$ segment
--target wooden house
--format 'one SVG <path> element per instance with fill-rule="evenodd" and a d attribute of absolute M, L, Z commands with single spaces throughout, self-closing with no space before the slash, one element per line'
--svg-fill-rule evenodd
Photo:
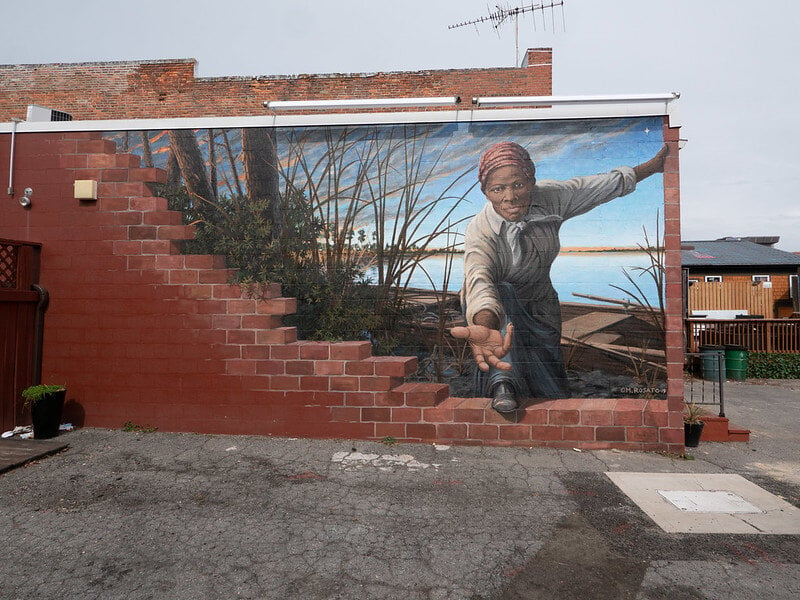
<path fill-rule="evenodd" d="M 772 246 L 780 240 L 777 236 L 761 237 L 727 237 L 715 240 L 691 241 L 682 241 L 682 265 L 687 286 L 686 301 L 687 316 L 706 316 L 714 318 L 731 318 L 747 316 L 766 318 L 779 318 L 800 316 L 798 292 L 798 271 L 800 267 L 800 255 L 776 249 Z"/>

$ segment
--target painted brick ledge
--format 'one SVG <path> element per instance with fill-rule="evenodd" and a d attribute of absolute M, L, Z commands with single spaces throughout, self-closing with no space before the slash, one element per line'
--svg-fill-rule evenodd
<path fill-rule="evenodd" d="M 295 435 L 324 438 L 349 438 L 410 443 L 431 443 L 470 445 L 569 448 L 683 452 L 683 428 L 669 426 L 666 400 L 623 399 L 569 399 L 540 402 L 509 415 L 500 415 L 490 408 L 490 399 L 448 397 L 433 406 L 408 404 L 388 406 L 375 405 L 371 394 L 360 394 L 354 397 L 348 392 L 273 391 L 262 393 L 261 399 L 275 406 L 272 423 L 259 433 L 270 435 Z M 425 391 L 437 394 L 446 393 L 447 385 L 411 383 L 403 386 L 420 391 L 419 386 L 433 386 Z M 291 414 L 296 421 L 288 420 Z"/>
<path fill-rule="evenodd" d="M 433 407 L 415 409 L 408 407 L 388 408 L 378 411 L 362 408 L 360 422 L 375 421 L 377 439 L 392 437 L 398 441 L 503 446 L 542 446 L 590 449 L 663 450 L 678 451 L 683 448 L 683 430 L 668 427 L 667 400 L 621 399 L 563 399 L 533 403 L 514 413 L 502 415 L 491 409 L 489 398 L 464 398 L 450 397 Z"/>

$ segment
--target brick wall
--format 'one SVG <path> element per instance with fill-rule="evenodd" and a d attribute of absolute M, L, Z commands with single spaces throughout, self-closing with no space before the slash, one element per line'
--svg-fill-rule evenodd
<path fill-rule="evenodd" d="M 166 178 L 162 170 L 140 167 L 138 157 L 116 153 L 114 143 L 90 133 L 25 134 L 17 137 L 15 175 L 34 191 L 32 208 L 26 209 L 11 201 L 0 204 L 0 237 L 43 243 L 41 282 L 52 295 L 47 315 L 43 371 L 45 380 L 68 385 L 69 418 L 90 426 L 121 427 L 126 421 L 176 431 L 380 439 L 471 444 L 667 450 L 682 451 L 682 357 L 677 130 L 665 129 L 665 139 L 674 147 L 665 172 L 667 273 L 667 356 L 669 380 L 667 400 L 619 399 L 569 399 L 533 404 L 509 419 L 488 409 L 488 399 L 450 397 L 447 385 L 405 382 L 405 377 L 416 369 L 415 357 L 372 357 L 369 342 L 297 342 L 295 330 L 281 325 L 281 316 L 294 311 L 295 300 L 282 297 L 276 284 L 255 290 L 227 284 L 230 274 L 220 256 L 180 255 L 178 242 L 193 235 L 192 227 L 181 225 L 180 214 L 167 210 L 166 200 L 152 196 L 146 183 Z M 77 178 L 99 181 L 99 201 L 74 200 L 72 184 Z M 0 136 L 0 161 L 8 164 L 9 136 Z"/>
<path fill-rule="evenodd" d="M 682 288 L 680 219 L 680 187 L 678 142 L 679 138 L 679 127 L 670 127 L 665 117 L 663 131 L 664 141 L 670 145 L 670 151 L 665 163 L 663 179 L 665 206 L 664 210 L 665 278 L 666 355 L 667 363 L 667 428 L 663 434 L 663 440 L 674 445 L 679 443 L 682 447 L 684 438 L 683 426 L 684 389 L 683 382 L 684 354 Z"/>
<path fill-rule="evenodd" d="M 552 49 L 529 49 L 523 68 L 450 69 L 407 72 L 383 72 L 364 74 L 338 74 L 282 76 L 198 78 L 194 76 L 195 60 L 171 60 L 93 63 L 68 63 L 29 65 L 0 65 L 0 122 L 25 118 L 27 105 L 36 104 L 70 113 L 75 120 L 226 116 L 245 116 L 266 114 L 262 102 L 269 100 L 451 96 L 461 96 L 468 106 L 472 96 L 506 96 L 511 94 L 525 96 L 548 96 L 552 94 Z"/>

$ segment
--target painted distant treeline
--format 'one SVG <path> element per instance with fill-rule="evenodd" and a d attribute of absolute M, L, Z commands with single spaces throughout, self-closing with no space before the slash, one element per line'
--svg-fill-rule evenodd
<path fill-rule="evenodd" d="M 650 251 L 660 251 L 664 248 L 648 248 L 644 249 L 640 247 L 617 247 L 599 246 L 597 247 L 563 247 L 559 250 L 561 254 L 576 253 L 638 253 Z M 450 254 L 463 254 L 463 250 L 459 248 L 441 248 L 443 249 L 433 248 L 421 252 L 425 255 L 430 256 Z M 375 252 L 376 248 L 372 245 L 359 249 L 369 256 L 369 252 Z"/>
<path fill-rule="evenodd" d="M 600 252 L 604 253 L 613 252 L 638 252 L 661 251 L 663 248 L 650 247 L 646 248 L 638 247 L 609 247 L 604 246 L 600 247 L 562 247 L 559 253 L 589 253 Z"/>

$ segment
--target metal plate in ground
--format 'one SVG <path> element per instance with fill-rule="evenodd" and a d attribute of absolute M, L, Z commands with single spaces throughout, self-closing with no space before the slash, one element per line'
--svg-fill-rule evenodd
<path fill-rule="evenodd" d="M 800 510 L 787 502 L 738 475 L 724 474 L 642 473 L 608 472 L 607 476 L 666 532 L 675 533 L 791 534 L 800 535 Z M 692 504 L 696 506 L 692 511 L 685 508 Z"/>
<path fill-rule="evenodd" d="M 761 513 L 762 511 L 739 496 L 729 491 L 704 491 L 658 490 L 658 493 L 679 509 L 683 511 L 713 513 Z"/>

